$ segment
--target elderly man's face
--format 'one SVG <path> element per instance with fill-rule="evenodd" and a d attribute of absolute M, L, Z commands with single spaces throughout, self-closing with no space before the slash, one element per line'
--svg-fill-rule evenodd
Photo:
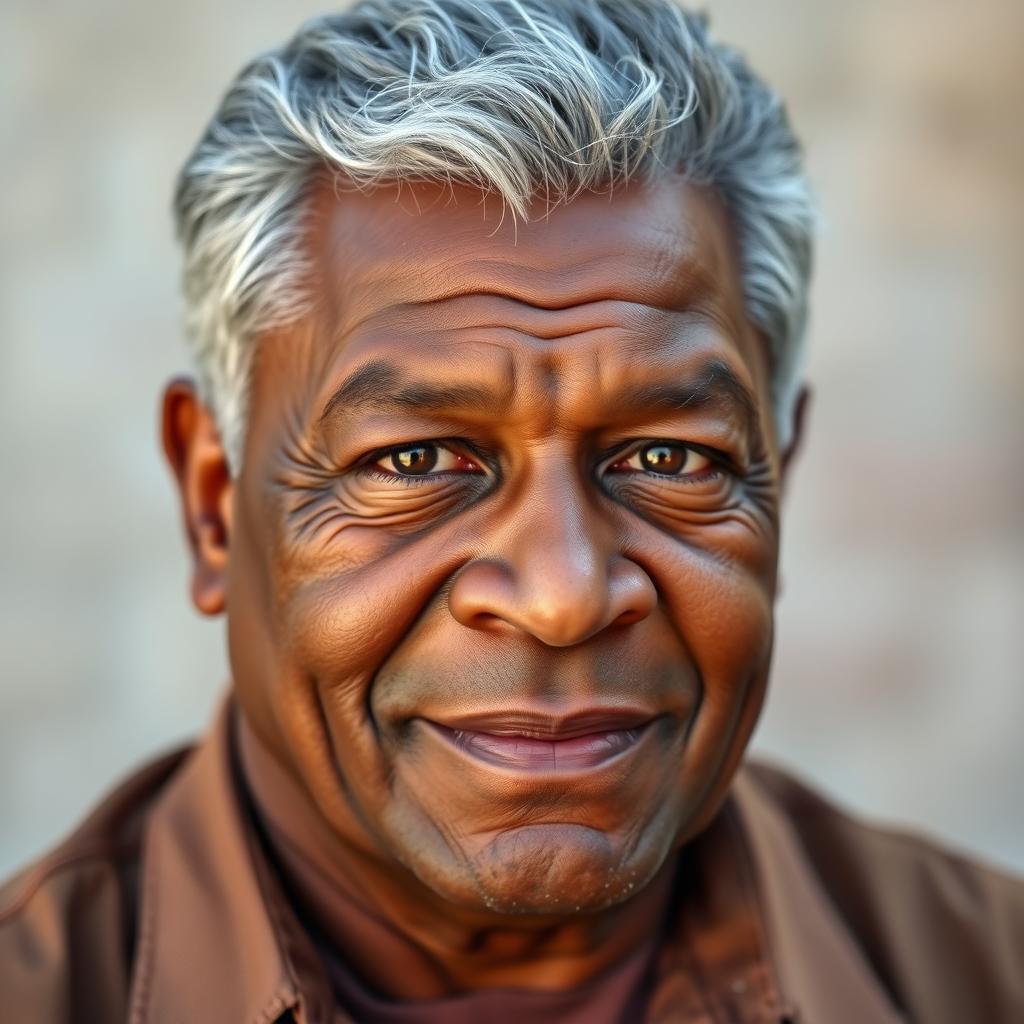
<path fill-rule="evenodd" d="M 265 337 L 254 365 L 248 446 L 230 501 L 226 587 L 232 665 L 239 698 L 254 727 L 302 782 L 333 827 L 350 842 L 457 904 L 507 913 L 570 913 L 620 902 L 651 879 L 670 852 L 703 824 L 718 804 L 758 714 L 771 657 L 780 474 L 764 342 L 746 319 L 734 238 L 715 196 L 673 180 L 582 197 L 542 218 L 518 224 L 474 190 L 426 186 L 359 195 L 323 188 L 314 199 L 310 246 L 321 302 L 303 325 Z"/>

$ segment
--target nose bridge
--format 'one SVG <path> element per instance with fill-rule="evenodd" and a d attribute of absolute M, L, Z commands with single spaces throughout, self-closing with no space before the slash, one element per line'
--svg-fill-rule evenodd
<path fill-rule="evenodd" d="M 512 603 L 505 614 L 549 644 L 562 645 L 578 642 L 605 626 L 610 603 L 608 566 L 614 555 L 610 526 L 591 505 L 577 471 L 552 459 L 542 466 L 538 466 L 507 525 L 501 555 L 511 575 Z"/>
<path fill-rule="evenodd" d="M 634 621 L 645 616 L 656 599 L 651 581 L 637 564 L 626 562 L 617 551 L 615 526 L 588 497 L 585 484 L 575 467 L 554 458 L 534 467 L 513 505 L 503 510 L 503 523 L 487 546 L 486 567 L 468 565 L 454 585 L 449 600 L 454 616 L 467 625 L 485 628 L 498 625 L 531 634 L 549 646 L 566 646 L 579 643 L 613 623 Z"/>
<path fill-rule="evenodd" d="M 596 599 L 607 580 L 608 563 L 614 553 L 610 526 L 591 505 L 578 475 L 566 467 L 552 463 L 539 470 L 524 493 L 509 521 L 502 552 L 516 576 L 518 588 L 526 594 L 536 591 L 536 596 L 564 594 L 566 599 Z"/>

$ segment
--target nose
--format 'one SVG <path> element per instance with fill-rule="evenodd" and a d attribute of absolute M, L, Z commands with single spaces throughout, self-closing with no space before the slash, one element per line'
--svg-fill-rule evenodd
<path fill-rule="evenodd" d="M 613 530 L 596 509 L 589 508 L 579 487 L 567 484 L 534 490 L 505 523 L 485 554 L 466 565 L 457 576 L 447 598 L 452 615 L 464 626 L 495 632 L 518 631 L 530 635 L 551 647 L 566 647 L 580 643 L 611 626 L 623 626 L 645 619 L 657 604 L 657 589 L 643 568 L 617 550 Z"/>

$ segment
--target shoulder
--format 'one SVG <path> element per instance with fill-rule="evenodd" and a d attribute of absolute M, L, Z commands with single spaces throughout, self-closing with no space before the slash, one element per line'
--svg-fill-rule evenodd
<path fill-rule="evenodd" d="M 868 823 L 845 811 L 787 772 L 755 762 L 744 769 L 745 784 L 782 819 L 807 871 L 825 893 L 877 976 L 917 1020 L 970 1019 L 956 1013 L 976 1014 L 973 1019 L 997 1021 L 1024 1018 L 1024 880 L 914 833 Z"/>
<path fill-rule="evenodd" d="M 0 885 L 0 983 L 5 1011 L 17 1012 L 17 1019 L 60 1022 L 111 1019 L 124 1016 L 134 937 L 136 882 L 144 825 L 153 800 L 184 758 L 183 750 L 151 762 L 119 786 L 60 845 Z"/>

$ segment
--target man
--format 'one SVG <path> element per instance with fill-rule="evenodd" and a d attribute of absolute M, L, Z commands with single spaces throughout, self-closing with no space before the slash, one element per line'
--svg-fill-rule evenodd
<path fill-rule="evenodd" d="M 796 143 L 777 98 L 697 20 L 659 0 L 367 0 L 348 13 L 320 20 L 240 74 L 182 173 L 176 206 L 186 257 L 186 295 L 201 384 L 175 380 L 165 392 L 163 430 L 193 556 L 193 601 L 207 615 L 226 614 L 234 686 L 209 734 L 193 749 L 155 763 L 116 791 L 66 843 L 8 884 L 0 901 L 0 982 L 5 1018 L 21 1021 L 247 1022 L 608 1021 L 1011 1021 L 1024 1019 L 1024 894 L 1019 884 L 910 839 L 856 824 L 783 775 L 739 765 L 765 691 L 771 651 L 781 492 L 800 433 L 799 348 L 805 313 L 812 219 Z"/>

